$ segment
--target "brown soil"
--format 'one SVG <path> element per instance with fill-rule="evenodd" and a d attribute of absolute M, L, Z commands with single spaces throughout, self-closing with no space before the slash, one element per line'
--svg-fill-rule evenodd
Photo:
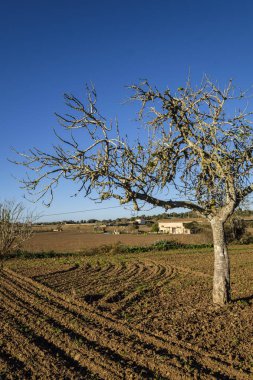
<path fill-rule="evenodd" d="M 123 234 L 119 235 L 107 234 L 84 233 L 78 230 L 74 231 L 68 230 L 69 231 L 55 232 L 49 232 L 35 233 L 32 237 L 26 244 L 24 248 L 26 250 L 34 252 L 46 251 L 65 252 L 78 252 L 103 245 L 115 244 L 119 242 L 126 245 L 135 245 L 142 246 L 151 244 L 159 240 L 174 240 L 182 243 L 193 244 L 207 244 L 212 241 L 211 236 L 209 237 L 203 234 L 183 235 L 176 235 L 176 236 L 165 234 Z"/>
<path fill-rule="evenodd" d="M 233 298 L 234 302 L 223 308 L 214 307 L 211 302 L 212 272 L 212 254 L 204 250 L 199 253 L 192 251 L 161 252 L 137 255 L 84 257 L 77 263 L 76 258 L 37 260 L 25 261 L 10 261 L 8 267 L 19 268 L 18 272 L 5 268 L 1 280 L 1 333 L 2 351 L 0 361 L 2 378 L 11 379 L 39 378 L 46 379 L 152 379 L 252 379 L 253 326 L 252 322 L 253 300 L 252 291 L 253 287 L 252 268 L 253 260 L 252 247 L 242 250 L 234 246 L 231 255 Z"/>

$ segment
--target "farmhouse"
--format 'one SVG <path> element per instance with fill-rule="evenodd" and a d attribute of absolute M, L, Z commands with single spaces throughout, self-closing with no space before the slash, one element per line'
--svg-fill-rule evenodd
<path fill-rule="evenodd" d="M 191 222 L 191 221 L 184 222 L 180 221 L 167 220 L 163 220 L 158 222 L 159 232 L 171 234 L 191 234 L 191 230 L 190 228 L 186 228 L 185 224 L 187 224 Z"/>

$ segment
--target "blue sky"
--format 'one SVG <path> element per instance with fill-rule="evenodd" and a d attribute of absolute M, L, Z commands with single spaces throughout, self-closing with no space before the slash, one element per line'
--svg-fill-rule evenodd
<path fill-rule="evenodd" d="M 132 121 L 136 115 L 130 104 L 122 104 L 129 94 L 125 86 L 145 77 L 162 89 L 167 86 L 175 88 L 183 85 L 190 69 L 192 82 L 200 82 L 204 72 L 222 85 L 231 77 L 239 87 L 248 88 L 253 84 L 253 25 L 252 21 L 253 5 L 252 1 L 193 1 L 183 0 L 179 2 L 167 0 L 89 1 L 83 0 L 19 1 L 10 0 L 0 3 L 0 42 L 1 52 L 0 69 L 1 97 L 1 142 L 0 159 L 1 185 L 0 200 L 9 199 L 22 200 L 28 208 L 35 208 L 39 212 L 47 214 L 99 208 L 97 204 L 80 196 L 76 198 L 70 196 L 75 192 L 70 183 L 65 183 L 56 191 L 55 200 L 50 209 L 43 207 L 41 203 L 33 205 L 23 199 L 24 191 L 20 189 L 16 177 L 24 177 L 24 169 L 8 162 L 6 157 L 15 157 L 11 151 L 11 145 L 23 152 L 34 146 L 47 150 L 55 140 L 52 129 L 58 125 L 53 112 L 62 113 L 66 111 L 63 99 L 64 92 L 71 92 L 82 98 L 84 94 L 84 83 L 93 82 L 97 90 L 100 110 L 109 118 L 118 117 L 122 130 L 134 136 L 135 130 Z M 106 218 L 122 216 L 131 216 L 131 211 L 121 208 L 67 215 L 47 217 L 45 219 L 72 219 Z M 116 202 L 107 201 L 101 207 L 117 206 Z"/>

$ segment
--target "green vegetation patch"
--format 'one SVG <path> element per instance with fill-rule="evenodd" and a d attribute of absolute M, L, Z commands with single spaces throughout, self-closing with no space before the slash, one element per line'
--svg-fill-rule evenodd
<path fill-rule="evenodd" d="M 130 253 L 148 252 L 153 251 L 167 251 L 177 249 L 187 249 L 206 248 L 210 248 L 214 245 L 210 244 L 184 244 L 173 241 L 163 240 L 161 240 L 147 246 L 123 246 L 121 252 Z"/>

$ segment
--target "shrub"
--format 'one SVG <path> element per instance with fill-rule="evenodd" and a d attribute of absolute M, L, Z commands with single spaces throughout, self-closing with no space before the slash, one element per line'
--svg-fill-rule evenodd
<path fill-rule="evenodd" d="M 154 223 L 152 226 L 151 231 L 154 232 L 159 232 L 159 228 L 158 223 Z"/>

